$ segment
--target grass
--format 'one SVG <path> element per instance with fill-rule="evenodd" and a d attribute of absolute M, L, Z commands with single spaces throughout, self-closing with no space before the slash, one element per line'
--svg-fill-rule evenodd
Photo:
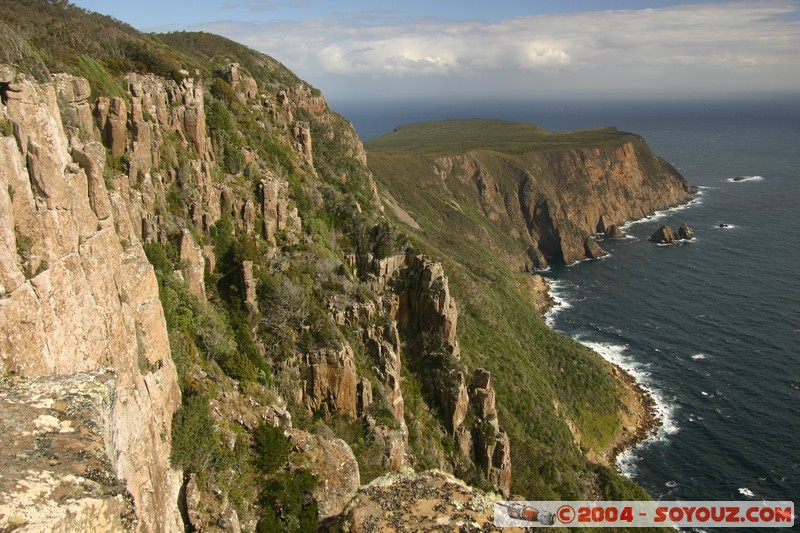
<path fill-rule="evenodd" d="M 365 146 L 370 154 L 415 155 L 436 155 L 459 154 L 474 150 L 494 151 L 516 155 L 532 152 L 570 148 L 590 147 L 620 144 L 636 136 L 611 127 L 567 132 L 550 132 L 534 124 L 501 120 L 478 119 L 450 120 L 411 124 L 399 127 L 391 133 L 366 142 Z"/>
<path fill-rule="evenodd" d="M 508 263 L 525 255 L 525 239 L 511 236 L 512 223 L 501 218 L 491 221 L 480 200 L 472 176 L 442 180 L 434 170 L 438 155 L 480 151 L 481 167 L 491 166 L 490 173 L 496 180 L 515 179 L 523 167 L 520 160 L 526 152 L 620 143 L 634 136 L 612 129 L 590 130 L 554 135 L 534 125 L 500 121 L 469 120 L 410 125 L 367 143 L 369 163 L 378 181 L 422 227 L 411 237 L 416 250 L 442 262 L 459 309 L 459 337 L 463 361 L 472 368 L 483 367 L 492 372 L 501 426 L 510 436 L 514 476 L 512 492 L 534 499 L 564 498 L 581 499 L 600 492 L 628 489 L 633 485 L 610 471 L 599 472 L 585 457 L 586 448 L 598 450 L 609 444 L 622 427 L 617 413 L 621 406 L 619 386 L 598 354 L 548 328 L 526 293 L 528 289 Z M 571 420 L 580 432 L 584 449 L 577 445 L 564 418 Z M 412 439 L 412 448 L 425 449 L 425 440 Z"/>

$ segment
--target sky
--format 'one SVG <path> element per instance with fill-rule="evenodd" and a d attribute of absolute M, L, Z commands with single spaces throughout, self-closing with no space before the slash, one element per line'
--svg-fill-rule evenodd
<path fill-rule="evenodd" d="M 381 0 L 157 0 L 76 0 L 76 5 L 114 17 L 144 31 L 202 30 L 223 35 L 278 59 L 302 78 L 323 91 L 330 100 L 351 101 L 399 98 L 441 100 L 556 98 L 709 99 L 785 93 L 800 95 L 800 0 L 738 1 L 538 0 L 407 0 L 398 3 Z"/>

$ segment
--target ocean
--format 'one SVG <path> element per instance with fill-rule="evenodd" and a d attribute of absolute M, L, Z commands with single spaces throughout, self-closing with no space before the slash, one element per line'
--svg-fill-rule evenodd
<path fill-rule="evenodd" d="M 655 398 L 662 423 L 653 437 L 619 456 L 618 467 L 658 500 L 792 500 L 800 504 L 800 277 L 795 270 L 800 263 L 800 100 L 772 99 L 759 101 L 685 102 L 539 102 L 445 103 L 332 103 L 332 107 L 352 121 L 363 138 L 371 138 L 404 123 L 447 118 L 501 118 L 534 122 L 557 131 L 610 125 L 643 135 L 653 151 L 674 165 L 699 192 L 690 204 L 624 226 L 627 239 L 600 242 L 610 255 L 601 259 L 552 268 L 545 273 L 560 304 L 546 318 L 553 328 L 589 346 L 634 375 Z M 663 247 L 646 240 L 662 223 L 676 227 L 685 221 L 695 230 L 695 240 Z"/>

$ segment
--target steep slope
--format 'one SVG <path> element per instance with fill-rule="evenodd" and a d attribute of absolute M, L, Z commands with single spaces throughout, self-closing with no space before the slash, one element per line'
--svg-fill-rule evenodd
<path fill-rule="evenodd" d="M 419 255 L 384 215 L 361 143 L 348 121 L 330 111 L 322 95 L 272 59 L 222 38 L 205 34 L 144 35 L 119 22 L 58 2 L 26 0 L 0 4 L 4 60 L 0 65 L 0 359 L 3 403 L 16 406 L 1 412 L 3 428 L 21 428 L 19 446 L 35 446 L 2 484 L 0 528 L 23 527 L 38 530 L 90 527 L 98 521 L 141 531 L 312 529 L 318 520 L 339 514 L 361 484 L 401 467 L 445 469 L 481 487 L 508 494 L 512 483 L 510 432 L 497 411 L 494 375 L 465 363 L 459 341 L 459 310 L 441 264 Z M 72 454 L 53 457 L 49 442 L 70 443 Z M 24 418 L 32 413 L 40 420 L 31 441 Z M 82 428 L 82 439 L 64 440 L 72 427 Z M 81 469 L 80 458 L 92 457 L 92 469 Z M 59 399 L 66 387 L 75 398 Z"/>
<path fill-rule="evenodd" d="M 172 417 L 181 400 L 156 280 L 136 233 L 122 197 L 105 188 L 102 179 L 106 151 L 97 144 L 71 144 L 61 122 L 55 85 L 5 79 L 2 93 L 4 122 L 14 133 L 0 137 L 0 193 L 2 240 L 0 298 L 0 373 L 22 376 L 63 376 L 104 368 L 114 370 L 114 404 L 104 406 L 105 420 L 99 421 L 109 459 L 136 502 L 139 519 L 146 530 L 175 530 L 181 522 L 174 509 L 181 478 L 169 463 Z M 88 94 L 88 84 L 69 81 L 63 88 Z"/>
<path fill-rule="evenodd" d="M 429 123 L 400 127 L 393 133 L 366 143 L 369 162 L 388 210 L 411 236 L 417 250 L 441 259 L 450 279 L 452 292 L 460 303 L 460 342 L 464 362 L 492 371 L 500 419 L 509 432 L 515 476 L 511 490 L 536 497 L 576 497 L 623 494 L 632 489 L 602 466 L 618 448 L 641 437 L 652 422 L 648 398 L 630 380 L 591 351 L 549 330 L 540 316 L 541 299 L 532 298 L 538 277 L 520 272 L 552 262 L 571 262 L 603 254 L 593 235 L 605 228 L 686 201 L 690 198 L 689 186 L 670 166 L 652 154 L 640 137 L 611 128 L 554 134 L 532 125 L 502 121 L 473 120 Z"/>

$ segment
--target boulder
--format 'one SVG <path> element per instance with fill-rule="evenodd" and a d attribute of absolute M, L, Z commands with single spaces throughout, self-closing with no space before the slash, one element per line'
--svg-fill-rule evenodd
<path fill-rule="evenodd" d="M 291 469 L 306 468 L 316 477 L 316 484 L 312 494 L 318 505 L 320 520 L 341 513 L 346 504 L 354 497 L 360 486 L 360 475 L 357 461 L 349 445 L 341 439 L 315 435 L 296 429 L 286 431 L 292 445 L 292 453 L 290 457 Z"/>
<path fill-rule="evenodd" d="M 606 253 L 595 240 L 591 237 L 586 237 L 584 241 L 584 247 L 585 257 L 588 259 L 594 259 L 605 256 Z"/>
<path fill-rule="evenodd" d="M 691 227 L 684 223 L 679 227 L 678 234 L 680 238 L 686 240 L 690 240 L 694 238 L 694 232 Z"/>
<path fill-rule="evenodd" d="M 674 229 L 667 225 L 663 225 L 650 236 L 648 240 L 656 243 L 665 244 L 671 243 L 675 241 L 680 239 L 677 232 Z"/>

